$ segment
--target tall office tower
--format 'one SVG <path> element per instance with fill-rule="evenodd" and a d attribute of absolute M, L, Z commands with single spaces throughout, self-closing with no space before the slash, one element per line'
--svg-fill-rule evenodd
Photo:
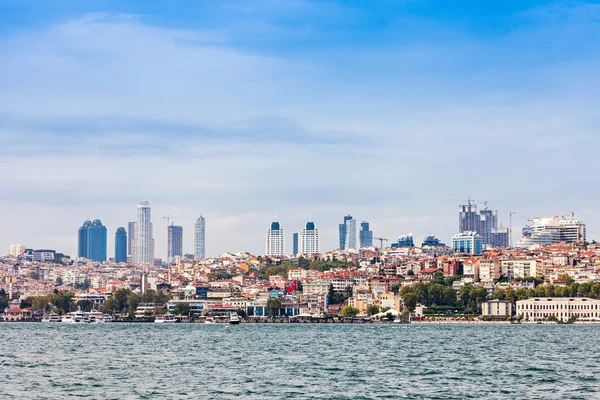
<path fill-rule="evenodd" d="M 195 221 L 194 232 L 194 252 L 196 259 L 205 259 L 205 227 L 206 227 L 205 223 L 205 219 L 202 215 Z"/>
<path fill-rule="evenodd" d="M 294 233 L 293 234 L 293 256 L 297 256 L 299 253 L 299 234 L 300 233 L 296 232 Z"/>
<path fill-rule="evenodd" d="M 124 227 L 119 227 L 115 234 L 115 262 L 118 263 L 127 262 L 127 248 L 128 240 L 127 233 Z"/>
<path fill-rule="evenodd" d="M 339 241 L 340 249 L 342 250 L 346 250 L 347 248 L 348 226 L 348 222 L 354 219 L 351 215 L 345 215 L 344 218 L 343 223 L 339 225 Z"/>
<path fill-rule="evenodd" d="M 509 247 L 509 229 L 501 227 L 492 229 L 490 236 L 490 240 L 488 245 L 492 247 Z"/>
<path fill-rule="evenodd" d="M 87 258 L 88 254 L 88 230 L 91 226 L 92 222 L 88 220 L 83 223 L 83 224 L 78 231 L 78 252 L 77 256 L 80 258 Z"/>
<path fill-rule="evenodd" d="M 492 210 L 486 208 L 486 209 L 480 211 L 479 216 L 479 227 L 477 231 L 482 238 L 482 243 L 484 248 L 487 246 L 492 244 L 492 231 L 498 228 L 498 211 Z"/>
<path fill-rule="evenodd" d="M 285 242 L 284 231 L 281 227 L 279 222 L 274 221 L 276 222 L 272 222 L 270 228 L 266 232 L 266 250 L 265 254 L 269 256 L 283 256 L 285 253 Z"/>
<path fill-rule="evenodd" d="M 127 261 L 130 262 L 136 262 L 135 251 L 136 229 L 136 222 L 128 222 L 127 241 L 128 239 L 127 246 Z"/>
<path fill-rule="evenodd" d="M 139 264 L 153 264 L 153 246 L 153 237 L 151 217 L 151 208 L 149 202 L 143 201 L 138 204 L 137 209 L 136 235 L 135 242 L 135 262 Z"/>
<path fill-rule="evenodd" d="M 479 229 L 480 221 L 479 215 L 477 213 L 477 206 L 473 205 L 469 203 L 468 205 L 459 205 L 459 233 L 469 231 L 476 231 Z"/>
<path fill-rule="evenodd" d="M 345 250 L 356 249 L 357 247 L 356 238 L 357 240 L 356 223 L 356 219 L 353 218 L 347 221 L 346 222 L 346 231 L 345 246 Z"/>
<path fill-rule="evenodd" d="M 373 233 L 370 229 L 369 223 L 364 221 L 361 224 L 361 229 L 359 233 L 359 240 L 360 248 L 369 247 L 373 246 Z"/>
<path fill-rule="evenodd" d="M 299 233 L 299 237 L 300 253 L 306 256 L 311 256 L 320 252 L 320 245 L 319 230 L 315 226 L 314 222 L 309 221 L 303 229 Z"/>
<path fill-rule="evenodd" d="M 88 220 L 79 228 L 78 235 L 78 257 L 86 258 L 93 261 L 104 262 L 107 258 L 107 232 L 106 227 L 102 224 L 100 220 L 97 219 L 92 222 Z"/>
<path fill-rule="evenodd" d="M 168 228 L 168 255 L 167 262 L 173 262 L 176 256 L 182 256 L 183 252 L 183 227 L 179 226 L 169 225 Z"/>

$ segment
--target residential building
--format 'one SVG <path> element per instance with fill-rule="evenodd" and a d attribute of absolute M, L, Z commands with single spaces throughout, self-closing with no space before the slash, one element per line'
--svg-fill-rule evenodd
<path fill-rule="evenodd" d="M 555 297 L 553 298 L 532 298 L 525 300 L 520 300 L 516 302 L 516 312 L 518 316 L 522 316 L 524 320 L 534 321 L 545 320 L 551 317 L 564 322 L 574 318 L 585 320 L 600 320 L 600 300 L 588 298 L 569 298 Z"/>
<path fill-rule="evenodd" d="M 115 234 L 115 263 L 127 262 L 128 258 L 127 259 L 128 254 L 127 249 L 128 240 L 127 233 L 124 227 L 119 227 Z"/>
<path fill-rule="evenodd" d="M 453 245 L 453 249 L 455 252 L 464 253 L 475 255 L 481 254 L 482 250 L 482 241 L 481 237 L 477 232 L 471 231 L 466 231 L 453 236 L 452 241 Z"/>
<path fill-rule="evenodd" d="M 356 220 L 350 215 L 345 215 L 343 224 L 339 224 L 339 237 L 340 249 L 343 250 L 356 249 Z"/>
<path fill-rule="evenodd" d="M 320 253 L 320 243 L 319 230 L 315 226 L 314 222 L 309 221 L 303 229 L 299 232 L 299 236 L 300 254 L 307 256 L 311 256 Z"/>
<path fill-rule="evenodd" d="M 360 248 L 370 247 L 373 246 L 373 233 L 370 229 L 370 226 L 368 222 L 363 221 L 362 223 L 361 221 L 361 229 L 359 232 L 359 244 Z"/>
<path fill-rule="evenodd" d="M 500 261 L 496 258 L 481 258 L 478 260 L 479 266 L 479 279 L 483 282 L 492 282 L 500 278 L 501 274 L 501 268 Z"/>
<path fill-rule="evenodd" d="M 137 205 L 137 217 L 135 235 L 136 233 L 135 246 L 135 255 L 136 257 L 135 262 L 141 264 L 153 264 L 154 256 L 154 246 L 153 229 L 151 217 L 151 208 L 149 202 L 143 201 Z"/>
<path fill-rule="evenodd" d="M 88 220 L 79 228 L 78 235 L 78 257 L 86 258 L 93 261 L 104 262 L 107 258 L 107 232 L 106 228 L 98 218 L 92 222 Z"/>
<path fill-rule="evenodd" d="M 26 247 L 27 246 L 21 245 L 10 245 L 9 248 L 8 255 L 12 256 L 17 257 L 25 253 Z"/>
<path fill-rule="evenodd" d="M 183 227 L 181 226 L 170 225 L 168 228 L 168 253 L 167 262 L 171 264 L 177 256 L 181 257 L 183 253 Z"/>
<path fill-rule="evenodd" d="M 266 232 L 266 245 L 265 254 L 268 256 L 283 256 L 285 253 L 285 240 L 284 231 L 279 222 L 275 221 L 271 223 L 270 228 Z"/>
<path fill-rule="evenodd" d="M 202 215 L 195 221 L 194 232 L 194 252 L 196 259 L 201 260 L 206 258 L 205 249 L 205 239 L 206 239 L 205 235 L 206 231 L 205 232 L 206 224 L 205 219 Z"/>

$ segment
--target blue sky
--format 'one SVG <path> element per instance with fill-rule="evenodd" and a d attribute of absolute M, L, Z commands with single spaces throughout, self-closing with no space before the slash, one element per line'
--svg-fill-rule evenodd
<path fill-rule="evenodd" d="M 504 215 L 512 208 L 521 218 L 574 212 L 588 223 L 589 237 L 600 239 L 597 168 L 594 153 L 600 143 L 598 131 L 600 3 L 581 1 L 331 1 L 26 1 L 0 1 L 0 176 L 5 193 L 0 200 L 0 246 L 16 243 L 76 252 L 76 229 L 86 219 L 101 218 L 111 233 L 135 218 L 136 202 L 147 199 L 153 206 L 158 256 L 166 251 L 165 214 L 184 216 L 185 251 L 192 251 L 192 221 L 201 211 L 207 218 L 208 252 L 213 256 L 225 251 L 263 252 L 263 236 L 275 210 L 289 237 L 306 221 L 310 209 L 322 233 L 324 250 L 337 244 L 337 224 L 347 212 L 371 223 L 376 235 L 392 239 L 411 231 L 418 239 L 433 233 L 448 243 L 456 228 L 456 205 L 441 198 L 473 198 L 487 201 Z"/>

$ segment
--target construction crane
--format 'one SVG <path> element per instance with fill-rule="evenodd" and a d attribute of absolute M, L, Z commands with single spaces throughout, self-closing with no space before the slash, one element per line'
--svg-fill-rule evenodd
<path fill-rule="evenodd" d="M 466 202 L 468 206 L 471 206 L 475 204 L 475 200 L 470 198 L 464 199 L 449 199 L 445 198 L 441 200 L 448 201 L 462 202 L 464 203 Z M 487 200 L 486 203 L 487 205 Z"/>
<path fill-rule="evenodd" d="M 383 241 L 388 242 L 389 240 L 385 238 L 381 238 L 375 237 L 372 239 L 377 240 L 381 241 L 380 242 L 380 249 L 383 249 Z"/>
<path fill-rule="evenodd" d="M 508 210 L 509 220 L 509 247 L 512 247 L 512 241 L 513 223 L 513 215 L 517 214 L 511 210 L 509 212 Z"/>

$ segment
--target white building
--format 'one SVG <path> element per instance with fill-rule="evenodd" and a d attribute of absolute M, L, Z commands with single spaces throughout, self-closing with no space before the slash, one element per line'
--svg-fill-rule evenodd
<path fill-rule="evenodd" d="M 24 253 L 26 249 L 27 248 L 23 245 L 10 245 L 8 255 L 12 256 L 17 257 Z"/>
<path fill-rule="evenodd" d="M 265 254 L 268 256 L 283 256 L 285 253 L 285 240 L 284 231 L 281 227 L 279 223 L 275 221 L 271 224 L 270 228 L 266 230 L 266 247 Z"/>
<path fill-rule="evenodd" d="M 555 216 L 548 218 L 538 218 L 534 219 L 532 225 L 528 228 L 529 234 L 521 239 L 515 246 L 521 248 L 529 248 L 538 245 L 550 245 L 561 242 L 569 243 L 578 242 L 584 242 L 586 239 L 586 226 L 584 222 L 570 217 L 563 217 Z"/>
<path fill-rule="evenodd" d="M 142 264 L 153 264 L 154 260 L 154 245 L 153 232 L 151 218 L 151 210 L 149 202 L 143 201 L 138 204 L 137 209 L 137 220 L 135 228 L 136 239 L 135 242 L 135 253 L 136 257 L 135 262 Z"/>
<path fill-rule="evenodd" d="M 533 298 L 517 301 L 516 312 L 518 316 L 521 315 L 524 320 L 532 321 L 547 320 L 550 316 L 554 316 L 558 321 L 567 321 L 572 317 L 584 320 L 600 320 L 600 300 L 588 298 L 565 298 L 555 297 L 553 298 Z"/>
<path fill-rule="evenodd" d="M 306 227 L 299 231 L 300 253 L 306 256 L 311 256 L 315 254 L 320 253 L 320 243 L 319 230 L 315 226 L 314 222 L 307 222 Z"/>
<path fill-rule="evenodd" d="M 194 234 L 194 254 L 196 259 L 201 260 L 206 258 L 205 253 L 205 217 L 201 216 L 195 221 Z"/>
<path fill-rule="evenodd" d="M 453 251 L 461 253 L 465 253 L 474 255 L 478 255 L 482 253 L 482 239 L 480 235 L 476 232 L 472 231 L 466 231 L 460 233 L 453 236 L 452 241 Z"/>
<path fill-rule="evenodd" d="M 502 275 L 503 275 L 510 279 L 518 278 L 535 277 L 540 275 L 537 268 L 537 259 L 510 259 L 508 260 L 502 260 L 501 265 Z"/>

